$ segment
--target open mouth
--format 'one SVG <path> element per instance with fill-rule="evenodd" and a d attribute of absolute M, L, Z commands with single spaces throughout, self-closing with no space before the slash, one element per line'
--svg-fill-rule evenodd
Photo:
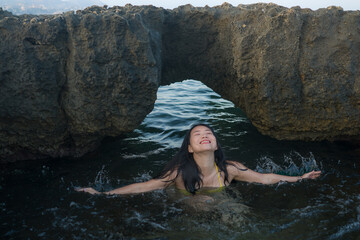
<path fill-rule="evenodd" d="M 199 142 L 201 143 L 199 144 L 208 144 L 212 142 L 209 140 L 203 140 Z"/>

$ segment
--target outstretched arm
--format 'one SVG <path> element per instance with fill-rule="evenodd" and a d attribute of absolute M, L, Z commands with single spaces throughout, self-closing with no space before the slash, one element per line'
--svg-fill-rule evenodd
<path fill-rule="evenodd" d="M 167 177 L 163 179 L 152 179 L 148 181 L 144 182 L 131 184 L 126 186 L 114 189 L 110 191 L 104 192 L 100 192 L 92 188 L 82 188 L 74 189 L 77 191 L 82 192 L 86 192 L 92 194 L 104 194 L 108 195 L 123 194 L 133 194 L 147 192 L 165 188 L 173 183 L 173 181 L 169 181 L 173 178 L 170 178 L 174 175 L 172 174 Z"/>
<path fill-rule="evenodd" d="M 321 172 L 322 171 L 314 171 L 306 173 L 301 176 L 288 176 L 271 173 L 259 173 L 247 168 L 242 164 L 238 162 L 235 162 L 231 161 L 230 163 L 234 165 L 229 168 L 229 173 L 233 179 L 238 181 L 253 182 L 264 184 L 273 184 L 277 183 L 281 181 L 294 182 L 296 182 L 303 179 L 314 179 L 320 176 Z M 247 169 L 246 171 L 242 171 L 237 168 L 243 169 Z"/>

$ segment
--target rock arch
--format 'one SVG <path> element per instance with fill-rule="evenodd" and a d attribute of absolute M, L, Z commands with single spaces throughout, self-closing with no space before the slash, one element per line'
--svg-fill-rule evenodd
<path fill-rule="evenodd" d="M 278 139 L 326 140 L 358 138 L 360 131 L 360 69 L 359 65 L 360 41 L 359 31 L 360 13 L 334 7 L 313 11 L 294 7 L 290 9 L 271 4 L 240 5 L 236 8 L 226 3 L 218 7 L 195 8 L 189 5 L 170 10 L 148 6 L 140 7 L 131 6 L 107 8 L 93 7 L 74 13 L 70 12 L 59 15 L 39 16 L 27 15 L 15 16 L 8 12 L 0 10 L 0 54 L 0 157 L 6 160 L 46 157 L 79 156 L 93 149 L 106 136 L 114 136 L 135 129 L 152 109 L 159 85 L 191 78 L 199 80 L 242 109 L 260 132 Z"/>

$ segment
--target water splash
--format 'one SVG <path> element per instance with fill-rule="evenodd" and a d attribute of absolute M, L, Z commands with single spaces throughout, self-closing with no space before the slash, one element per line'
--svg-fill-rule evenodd
<path fill-rule="evenodd" d="M 150 181 L 148 180 L 152 179 L 152 175 L 151 177 L 152 171 L 148 171 L 144 173 L 143 173 L 139 176 L 133 178 L 135 182 L 141 182 Z"/>
<path fill-rule="evenodd" d="M 301 154 L 295 151 L 294 151 L 288 156 L 287 156 L 284 158 L 285 162 L 289 162 L 289 164 L 292 164 L 296 166 L 294 162 L 293 163 L 293 159 L 300 159 L 301 161 L 301 165 L 297 168 L 298 173 L 304 173 L 309 172 L 313 170 L 320 170 L 320 169 L 316 160 L 312 152 L 309 152 L 309 156 L 307 157 L 302 156 Z"/>
<path fill-rule="evenodd" d="M 46 238 L 61 239 L 65 237 L 77 239 L 256 239 L 357 239 L 360 232 L 359 224 L 360 220 L 359 164 L 354 164 L 357 160 L 336 144 L 326 142 L 312 143 L 272 140 L 261 135 L 250 123 L 239 109 L 199 82 L 190 80 L 159 88 L 158 97 L 154 110 L 134 132 L 125 135 L 125 139 L 107 143 L 93 155 L 77 160 L 28 162 L 9 164 L 0 169 L 0 184 L 1 196 L 0 207 L 2 227 L 0 231 L 0 238 L 9 239 Z M 88 185 L 107 190 L 130 183 L 148 181 L 153 173 L 157 173 L 172 156 L 180 145 L 186 131 L 193 122 L 208 122 L 217 132 L 225 152 L 232 159 L 245 159 L 244 164 L 260 172 L 272 172 L 289 175 L 298 175 L 314 169 L 327 170 L 317 181 L 304 181 L 298 184 L 266 185 L 236 183 L 232 184 L 219 194 L 226 193 L 228 197 L 209 196 L 216 201 L 203 200 L 202 205 L 197 204 L 192 208 L 184 206 L 186 198 L 194 205 L 195 201 L 202 201 L 190 197 L 171 197 L 167 190 L 129 196 L 107 197 L 76 193 L 69 185 Z M 89 176 L 95 176 L 95 180 L 89 180 Z M 84 164 L 91 166 L 84 169 Z"/>
<path fill-rule="evenodd" d="M 127 219 L 126 222 L 129 224 L 139 226 L 150 225 L 152 228 L 164 230 L 167 228 L 166 223 L 160 224 L 154 221 L 151 217 L 152 216 L 147 216 L 137 211 L 134 211 L 132 216 Z"/>
<path fill-rule="evenodd" d="M 108 177 L 108 173 L 105 169 L 105 165 L 103 165 L 102 168 L 97 174 L 95 178 L 94 184 L 95 188 L 101 191 L 104 191 L 106 187 L 106 186 L 110 185 L 110 178 Z"/>
<path fill-rule="evenodd" d="M 257 165 L 255 169 L 255 171 L 262 173 L 277 173 L 285 171 L 283 169 L 283 168 L 276 164 L 271 158 L 267 156 L 262 156 L 258 161 Z"/>
<path fill-rule="evenodd" d="M 256 167 L 256 171 L 263 173 L 274 173 L 286 175 L 291 176 L 297 176 L 313 170 L 318 170 L 320 169 L 316 160 L 312 152 L 309 152 L 309 156 L 307 157 L 302 156 L 301 154 L 293 150 L 290 154 L 285 154 L 283 157 L 283 167 L 276 164 L 272 158 L 268 156 L 264 156 L 259 159 Z"/>

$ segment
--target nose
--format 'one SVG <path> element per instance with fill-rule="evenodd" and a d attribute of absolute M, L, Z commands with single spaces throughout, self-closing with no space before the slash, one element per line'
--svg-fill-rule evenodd
<path fill-rule="evenodd" d="M 206 133 L 202 133 L 201 138 L 208 138 Z"/>

